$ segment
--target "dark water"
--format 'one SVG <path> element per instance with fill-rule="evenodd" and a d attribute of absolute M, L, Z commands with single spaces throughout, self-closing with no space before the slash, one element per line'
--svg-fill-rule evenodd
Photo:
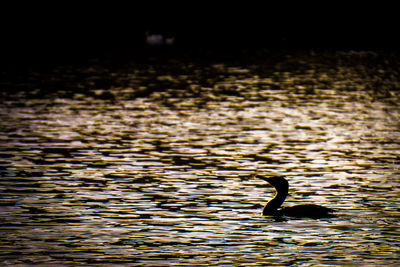
<path fill-rule="evenodd" d="M 400 264 L 400 179 L 400 139 L 399 76 L 396 58 L 369 52 L 328 53 L 280 55 L 260 54 L 248 61 L 193 61 L 182 59 L 121 64 L 116 67 L 95 61 L 83 67 L 62 66 L 41 72 L 32 71 L 4 82 L 0 108 L 0 220 L 0 261 L 2 265 L 21 266 L 36 264 L 43 266 L 65 265 L 72 266 L 243 266 L 286 265 L 299 266 L 350 265 L 395 266 Z M 262 175 L 276 173 L 285 175 L 291 186 L 286 205 L 312 202 L 338 209 L 338 217 L 320 220 L 261 217 L 262 205 L 274 194 L 264 181 L 251 177 L 256 173 Z"/>

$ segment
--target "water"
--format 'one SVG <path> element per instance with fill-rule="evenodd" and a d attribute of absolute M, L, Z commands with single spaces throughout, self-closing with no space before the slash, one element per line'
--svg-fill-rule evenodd
<path fill-rule="evenodd" d="M 400 179 L 400 116 L 397 68 L 389 57 L 371 53 L 350 53 L 277 55 L 272 61 L 268 54 L 251 62 L 226 62 L 190 61 L 186 59 L 111 66 L 97 61 L 83 67 L 60 66 L 48 72 L 32 72 L 21 82 L 3 82 L 1 87 L 10 89 L 1 95 L 0 116 L 0 169 L 0 260 L 3 266 L 22 266 L 36 264 L 43 266 L 65 265 L 72 266 L 248 266 L 399 265 L 400 247 Z M 255 175 L 283 174 L 290 182 L 290 195 L 284 206 L 309 202 L 331 207 L 338 211 L 336 218 L 318 219 L 261 217 L 262 205 L 273 196 L 273 190 L 263 180 L 251 177 Z"/>

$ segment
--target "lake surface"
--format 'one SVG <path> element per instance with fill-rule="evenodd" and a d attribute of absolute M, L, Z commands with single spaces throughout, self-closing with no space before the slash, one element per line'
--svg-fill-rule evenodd
<path fill-rule="evenodd" d="M 212 59 L 164 58 L 137 62 L 133 60 L 115 64 L 93 61 L 78 67 L 66 64 L 42 71 L 31 71 L 11 77 L 3 73 L 0 113 L 0 260 L 2 266 L 21 266 L 37 264 L 43 266 L 306 266 L 342 265 L 361 266 L 398 266 L 400 262 L 400 152 L 399 61 L 393 55 L 351 51 L 347 52 L 260 53 L 248 59 L 244 56 L 236 60 Z M 285 175 L 290 184 L 290 194 L 284 205 L 315 203 L 336 209 L 338 217 L 322 219 L 262 217 L 262 206 L 273 196 L 275 190 L 253 175 Z"/>

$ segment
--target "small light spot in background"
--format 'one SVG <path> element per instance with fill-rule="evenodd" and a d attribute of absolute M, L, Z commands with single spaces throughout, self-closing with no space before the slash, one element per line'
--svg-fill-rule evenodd
<path fill-rule="evenodd" d="M 175 36 L 168 35 L 164 35 L 159 33 L 153 33 L 147 32 L 145 33 L 146 37 L 146 44 L 152 46 L 171 45 L 173 45 L 175 42 Z"/>

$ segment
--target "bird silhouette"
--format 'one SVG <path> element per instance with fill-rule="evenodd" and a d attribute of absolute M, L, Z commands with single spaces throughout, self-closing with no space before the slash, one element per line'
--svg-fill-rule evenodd
<path fill-rule="evenodd" d="M 332 214 L 334 211 L 333 209 L 314 204 L 302 204 L 289 207 L 285 207 L 281 208 L 281 206 L 285 200 L 288 194 L 289 188 L 289 184 L 285 178 L 281 176 L 264 177 L 260 176 L 255 177 L 265 180 L 275 188 L 276 192 L 275 196 L 264 206 L 262 214 L 265 216 L 281 216 L 298 217 L 319 218 L 323 218 L 336 217 Z"/>

